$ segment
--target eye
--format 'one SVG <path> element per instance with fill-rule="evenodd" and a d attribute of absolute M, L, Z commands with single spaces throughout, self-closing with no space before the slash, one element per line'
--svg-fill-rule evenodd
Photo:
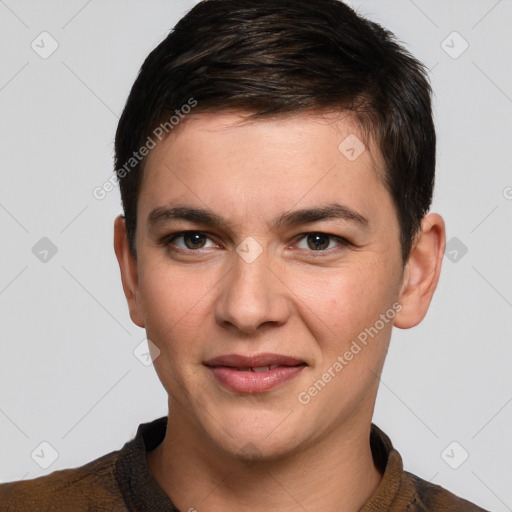
<path fill-rule="evenodd" d="M 331 244 L 332 242 L 336 242 L 338 245 L 345 246 L 349 245 L 349 242 L 345 239 L 337 236 L 319 232 L 315 232 L 311 233 L 308 233 L 303 236 L 300 243 L 297 246 L 298 248 L 306 250 L 311 250 L 315 252 L 324 252 L 328 250 L 333 248 Z"/>
<path fill-rule="evenodd" d="M 163 238 L 160 243 L 165 247 L 171 250 L 180 250 L 186 252 L 197 252 L 203 249 L 218 247 L 218 244 L 215 242 L 205 233 L 197 231 L 187 231 L 169 235 Z M 346 246 L 350 245 L 350 241 L 338 236 L 320 232 L 313 232 L 301 235 L 297 247 L 302 250 L 319 253 L 325 253 L 335 249 L 338 246 Z"/>
<path fill-rule="evenodd" d="M 188 231 L 179 233 L 166 237 L 161 243 L 166 246 L 174 245 L 183 250 L 190 250 L 192 251 L 217 246 L 213 241 L 211 246 L 206 246 L 207 241 L 209 238 L 206 234 L 196 231 Z"/>

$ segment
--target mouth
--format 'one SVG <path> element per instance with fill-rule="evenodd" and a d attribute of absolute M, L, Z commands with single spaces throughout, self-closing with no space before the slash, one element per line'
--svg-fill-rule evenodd
<path fill-rule="evenodd" d="M 297 376 L 307 365 L 304 361 L 288 356 L 276 354 L 260 354 L 248 357 L 236 354 L 215 357 L 203 363 L 211 372 L 216 380 L 224 387 L 235 392 L 252 394 L 265 392 L 282 385 Z"/>
<path fill-rule="evenodd" d="M 235 369 L 239 371 L 246 372 L 267 372 L 274 369 L 278 368 L 280 365 L 267 365 L 269 366 L 251 367 L 231 367 L 229 368 Z"/>

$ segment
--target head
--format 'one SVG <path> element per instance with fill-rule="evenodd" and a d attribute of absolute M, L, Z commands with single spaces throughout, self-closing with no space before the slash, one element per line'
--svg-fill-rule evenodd
<path fill-rule="evenodd" d="M 363 18 L 338 0 L 207 0 L 199 3 L 146 59 L 129 96 L 116 133 L 115 160 L 125 215 L 116 219 L 115 246 L 132 320 L 145 329 L 160 354 L 154 362 L 159 377 L 179 409 L 178 420 L 227 452 L 237 453 L 248 444 L 267 456 L 307 446 L 337 426 L 369 421 L 393 325 L 410 328 L 423 319 L 437 283 L 444 246 L 443 219 L 429 212 L 434 182 L 436 141 L 431 108 L 431 91 L 424 68 L 384 28 Z M 226 354 L 293 356 L 301 365 L 296 376 L 264 392 L 242 392 L 225 385 L 208 362 Z"/>

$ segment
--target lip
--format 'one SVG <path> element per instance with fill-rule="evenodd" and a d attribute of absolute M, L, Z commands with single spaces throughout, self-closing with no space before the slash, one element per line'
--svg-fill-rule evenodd
<path fill-rule="evenodd" d="M 251 394 L 264 392 L 275 388 L 296 377 L 307 365 L 304 361 L 288 356 L 276 354 L 264 353 L 248 356 L 234 354 L 219 356 L 205 362 L 204 364 L 220 384 L 232 391 Z M 252 368 L 274 367 L 263 371 L 251 371 Z"/>

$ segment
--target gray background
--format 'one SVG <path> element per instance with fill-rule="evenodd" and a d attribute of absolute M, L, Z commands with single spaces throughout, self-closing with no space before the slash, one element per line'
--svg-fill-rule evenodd
<path fill-rule="evenodd" d="M 118 187 L 99 202 L 91 192 L 111 176 L 115 127 L 131 86 L 144 59 L 194 2 L 190 0 L 105 1 L 93 0 L 44 1 L 0 0 L 0 227 L 1 231 L 0 270 L 0 480 L 30 479 L 58 469 L 77 466 L 119 448 L 134 435 L 138 424 L 166 414 L 166 396 L 151 366 L 145 366 L 132 352 L 145 339 L 144 331 L 130 322 L 112 244 L 113 219 L 121 211 Z M 431 69 L 439 143 L 437 188 L 433 210 L 442 214 L 447 222 L 449 247 L 436 297 L 423 324 L 409 331 L 396 330 L 383 375 L 374 421 L 387 432 L 401 453 L 406 469 L 494 511 L 512 510 L 512 436 L 512 384 L 511 380 L 512 330 L 512 171 L 512 143 L 511 0 L 400 0 L 352 1 L 354 8 L 395 32 L 411 51 Z M 55 39 L 59 48 L 45 59 L 40 54 L 51 50 Z"/>

